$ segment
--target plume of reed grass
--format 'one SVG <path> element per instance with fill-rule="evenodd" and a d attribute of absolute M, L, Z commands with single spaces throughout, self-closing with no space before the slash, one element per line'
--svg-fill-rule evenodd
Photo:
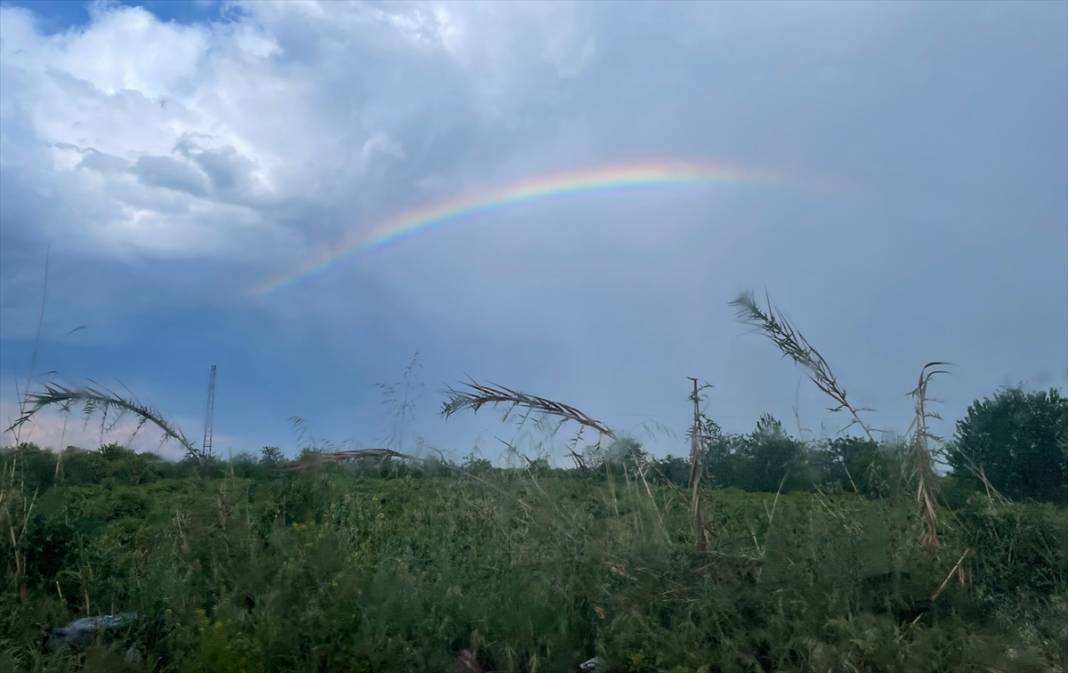
<path fill-rule="evenodd" d="M 758 304 L 752 292 L 745 292 L 729 303 L 737 309 L 737 318 L 742 322 L 752 326 L 771 340 L 784 356 L 793 360 L 816 386 L 838 404 L 828 410 L 832 412 L 846 411 L 853 420 L 839 431 L 843 432 L 855 425 L 861 428 L 870 441 L 875 441 L 871 428 L 860 417 L 858 408 L 849 401 L 845 390 L 838 381 L 826 359 L 786 317 L 783 313 L 775 308 L 767 296 L 764 309 Z M 859 493 L 858 487 L 843 460 L 843 467 L 854 491 Z"/>
<path fill-rule="evenodd" d="M 102 429 L 106 422 L 109 411 L 113 408 L 118 410 L 120 414 L 131 413 L 138 418 L 135 434 L 147 423 L 152 423 L 163 432 L 165 440 L 169 438 L 178 442 L 187 451 L 187 456 L 198 460 L 204 457 L 178 426 L 165 419 L 160 412 L 129 397 L 124 397 L 108 389 L 93 385 L 70 387 L 53 382 L 45 384 L 40 392 L 27 392 L 23 400 L 24 406 L 22 413 L 7 430 L 13 432 L 28 422 L 39 412 L 47 407 L 56 406 L 67 412 L 73 405 L 81 404 L 86 417 L 99 410 L 102 415 Z M 110 428 L 118 421 L 117 417 Z"/>
<path fill-rule="evenodd" d="M 447 418 L 457 412 L 466 409 L 476 412 L 483 406 L 509 405 L 509 411 L 516 408 L 523 408 L 531 412 L 558 417 L 566 421 L 572 421 L 584 427 L 588 427 L 611 439 L 616 439 L 616 433 L 604 424 L 572 406 L 561 402 L 492 384 L 487 385 L 471 381 L 463 385 L 465 389 L 447 388 L 447 397 L 442 408 L 442 415 Z"/>
<path fill-rule="evenodd" d="M 928 410 L 927 388 L 930 381 L 935 375 L 948 373 L 949 371 L 937 368 L 950 363 L 935 361 L 926 363 L 921 369 L 916 388 L 909 393 L 915 400 L 915 415 L 910 427 L 909 462 L 910 476 L 916 481 L 916 500 L 924 527 L 920 540 L 922 546 L 934 548 L 939 545 L 937 530 L 938 519 L 931 486 L 934 475 L 931 464 L 932 459 L 928 441 L 940 439 L 929 432 L 927 421 L 932 418 L 940 419 L 939 415 Z"/>

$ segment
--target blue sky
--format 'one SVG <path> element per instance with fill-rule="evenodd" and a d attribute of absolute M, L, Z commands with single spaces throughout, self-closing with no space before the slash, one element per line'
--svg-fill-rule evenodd
<path fill-rule="evenodd" d="M 771 346 L 736 322 L 727 302 L 744 289 L 767 290 L 824 353 L 857 404 L 873 408 L 871 424 L 903 432 L 912 410 L 907 396 L 924 361 L 951 360 L 955 371 L 933 386 L 947 420 L 958 418 L 972 400 L 1011 383 L 1040 388 L 1068 386 L 1068 5 L 1061 3 L 626 3 L 119 3 L 3 2 L 0 19 L 0 413 L 11 419 L 32 358 L 48 255 L 47 291 L 35 377 L 125 385 L 199 437 L 209 365 L 219 365 L 216 448 L 255 451 L 264 443 L 295 450 L 294 416 L 322 440 L 379 446 L 396 434 L 379 383 L 397 382 L 417 351 L 416 402 L 402 440 L 410 451 L 418 438 L 459 458 L 474 448 L 492 458 L 518 432 L 491 413 L 440 420 L 441 388 L 470 376 L 565 400 L 646 441 L 657 454 L 685 452 L 687 375 L 712 381 L 707 410 L 728 430 L 747 431 L 766 410 L 809 437 L 832 432 L 845 423 Z M 262 297 L 248 290 L 402 211 L 533 176 L 653 158 L 725 162 L 779 176 L 777 181 L 595 192 L 529 202 L 474 215 L 332 265 L 323 272 Z M 44 416 L 31 436 L 46 443 L 94 442 L 93 428 Z M 537 431 L 519 437 L 536 451 Z"/>

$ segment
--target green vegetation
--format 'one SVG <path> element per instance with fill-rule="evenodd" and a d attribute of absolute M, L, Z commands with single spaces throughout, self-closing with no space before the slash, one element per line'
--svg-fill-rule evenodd
<path fill-rule="evenodd" d="M 956 435 L 948 448 L 948 462 L 961 477 L 977 486 L 986 478 L 1006 496 L 1068 503 L 1068 400 L 1060 395 L 1056 389 L 1028 393 L 1018 389 L 1005 389 L 992 398 L 977 401 L 971 405 L 965 418 L 958 421 Z"/>
<path fill-rule="evenodd" d="M 499 406 L 582 429 L 566 447 L 574 469 L 555 469 L 545 457 L 527 461 L 524 469 L 503 469 L 473 455 L 460 464 L 377 447 L 336 452 L 307 445 L 294 461 L 274 447 L 223 462 L 191 444 L 177 427 L 149 406 L 102 388 L 52 385 L 29 395 L 13 432 L 46 406 L 102 415 L 131 413 L 185 447 L 187 458 L 175 464 L 110 443 L 96 451 L 47 451 L 27 443 L 0 450 L 0 670 L 189 673 L 442 671 L 520 673 L 571 671 L 596 655 L 614 672 L 1067 673 L 1068 665 L 1068 432 L 1068 402 L 1058 394 L 1007 390 L 973 404 L 945 449 L 928 429 L 927 386 L 945 363 L 924 364 L 913 392 L 915 416 L 903 442 L 879 442 L 819 351 L 779 311 L 744 294 L 734 303 L 740 318 L 763 334 L 838 406 L 862 435 L 806 442 L 789 435 L 775 418 L 764 414 L 750 433 L 730 436 L 701 411 L 701 382 L 694 380 L 690 456 L 651 458 L 639 443 L 570 405 L 510 388 L 476 383 L 449 390 L 443 415 Z M 390 445 L 399 447 L 416 396 L 414 357 L 401 384 L 382 387 L 393 413 Z M 110 615 L 114 627 L 72 647 L 50 631 L 79 617 Z M 612 442 L 579 447 L 583 431 Z M 953 470 L 941 477 L 933 467 L 940 462 Z"/>
<path fill-rule="evenodd" d="M 589 470 L 555 470 L 538 461 L 526 470 L 502 470 L 474 458 L 459 466 L 440 461 L 332 464 L 297 472 L 271 447 L 258 459 L 170 463 L 112 445 L 95 451 L 46 452 L 27 444 L 2 453 L 3 592 L 0 596 L 0 671 L 456 671 L 474 658 L 482 671 L 569 671 L 598 654 L 616 671 L 1068 671 L 1068 512 L 1051 504 L 1009 502 L 953 480 L 956 505 L 939 511 L 939 546 L 920 545 L 922 521 L 901 472 L 904 449 L 850 437 L 812 446 L 790 437 L 768 416 L 750 435 L 734 437 L 711 431 L 704 442 L 706 479 L 701 501 L 707 546 L 695 546 L 683 460 L 651 460 L 627 437 L 588 457 Z M 44 648 L 47 631 L 82 615 L 137 612 L 136 622 L 81 649 Z M 862 493 L 853 494 L 845 470 L 852 472 Z"/>

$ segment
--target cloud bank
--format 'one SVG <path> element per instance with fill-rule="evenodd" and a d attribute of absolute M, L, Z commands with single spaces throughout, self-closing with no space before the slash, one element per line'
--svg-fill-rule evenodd
<path fill-rule="evenodd" d="M 859 403 L 879 409 L 876 424 L 901 427 L 915 368 L 929 359 L 953 360 L 959 372 L 944 384 L 947 418 L 1002 383 L 1066 384 L 1068 306 L 1068 9 L 1054 4 L 852 5 L 595 4 L 255 2 L 224 4 L 213 20 L 163 21 L 143 8 L 92 3 L 88 21 L 52 30 L 32 6 L 0 8 L 0 338 L 4 376 L 24 370 L 36 328 L 45 247 L 52 256 L 42 358 L 67 376 L 122 377 L 146 382 L 181 414 L 197 417 L 207 365 L 217 361 L 232 396 L 228 422 L 252 444 L 284 431 L 290 414 L 314 416 L 325 434 L 374 442 L 384 424 L 373 383 L 392 379 L 418 349 L 431 387 L 470 374 L 570 400 L 626 430 L 652 418 L 677 429 L 686 424 L 686 375 L 716 383 L 709 411 L 729 428 L 746 429 L 765 409 L 789 419 L 797 406 L 808 427 L 835 426 L 812 390 L 796 393 L 797 372 L 733 321 L 726 302 L 742 289 L 767 287 L 827 355 Z M 574 195 L 468 217 L 353 260 L 263 299 L 248 292 L 410 209 L 545 174 L 662 157 L 727 162 L 784 176 L 779 183 Z M 440 425 L 430 404 L 414 424 L 429 438 L 463 447 L 495 426 L 484 418 Z M 82 323 L 91 327 L 76 337 L 62 336 Z"/>

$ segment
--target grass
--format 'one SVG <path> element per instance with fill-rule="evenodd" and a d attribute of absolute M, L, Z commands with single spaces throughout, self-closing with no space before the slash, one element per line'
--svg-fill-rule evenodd
<path fill-rule="evenodd" d="M 342 466 L 259 479 L 166 479 L 142 485 L 54 486 L 39 494 L 24 538 L 26 597 L 6 589 L 0 602 L 0 671 L 454 671 L 461 650 L 474 655 L 483 671 L 570 671 L 597 654 L 618 671 L 1064 671 L 1068 665 L 1068 516 L 1063 509 L 979 500 L 944 518 L 941 545 L 933 550 L 917 541 L 922 522 L 908 500 L 867 500 L 853 495 L 761 494 L 712 488 L 701 492 L 706 525 L 714 534 L 706 551 L 693 549 L 688 492 L 621 472 L 592 476 L 514 471 L 434 476 L 410 470 L 401 478 L 368 478 Z M 135 611 L 142 617 L 129 631 L 78 652 L 42 650 L 44 630 L 83 615 Z M 966 549 L 977 550 L 965 563 L 974 575 L 968 587 L 942 582 Z M 930 608 L 918 621 L 913 611 L 926 600 Z"/>

